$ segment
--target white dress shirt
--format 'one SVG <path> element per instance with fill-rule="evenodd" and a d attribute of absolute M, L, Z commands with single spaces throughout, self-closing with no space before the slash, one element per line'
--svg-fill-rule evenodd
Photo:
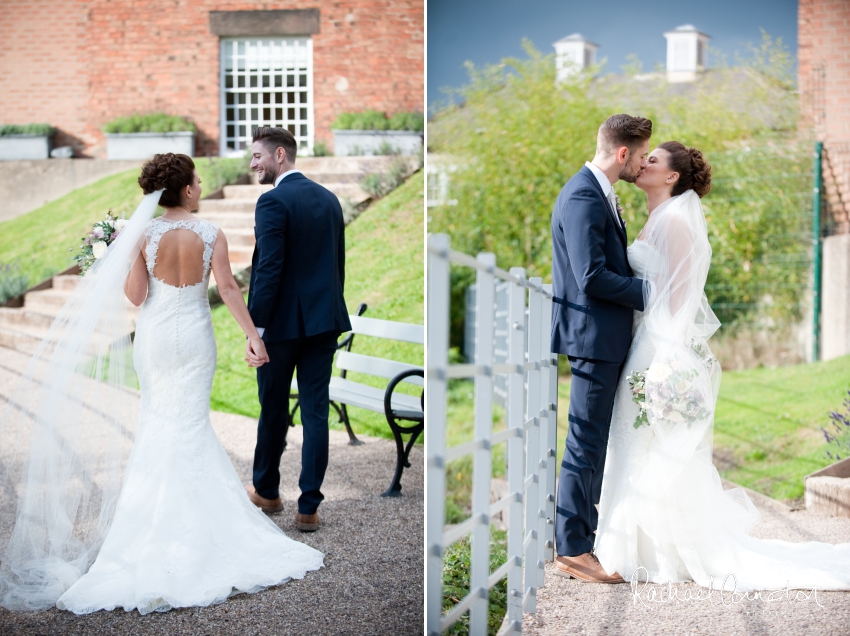
<path fill-rule="evenodd" d="M 623 226 L 617 214 L 616 196 L 611 183 L 608 178 L 600 168 L 589 162 L 586 162 L 585 165 L 594 175 L 603 191 L 604 195 L 612 207 L 610 208 L 614 211 L 615 221 L 620 225 L 621 229 Z"/>
<path fill-rule="evenodd" d="M 283 179 L 291 174 L 300 173 L 300 171 L 295 169 L 291 169 L 283 173 L 277 177 L 274 183 L 274 185 L 276 188 Z M 257 327 L 257 331 L 262 339 L 264 332 L 264 327 Z"/>

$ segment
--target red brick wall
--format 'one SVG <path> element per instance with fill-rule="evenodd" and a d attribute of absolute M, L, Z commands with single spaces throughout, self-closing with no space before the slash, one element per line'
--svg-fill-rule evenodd
<path fill-rule="evenodd" d="M 313 35 L 315 139 L 331 144 L 330 124 L 339 112 L 371 108 L 387 112 L 424 110 L 424 0 L 352 0 L 330 3 L 299 0 L 288 2 L 229 2 L 225 0 L 5 0 L 0 23 L 0 123 L 25 123 L 42 120 L 59 127 L 65 138 L 75 138 L 78 153 L 105 156 L 105 140 L 99 128 L 116 116 L 159 110 L 191 118 L 197 126 L 196 154 L 219 153 L 219 38 L 209 31 L 209 11 L 320 8 L 320 33 Z"/>
<path fill-rule="evenodd" d="M 73 145 L 78 152 L 96 140 L 85 137 L 88 78 L 81 52 L 85 37 L 85 11 L 82 5 L 74 0 L 3 0 L 0 10 L 0 108 L 0 124 L 48 123 L 58 128 L 60 132 L 54 140 L 55 145 Z"/>
<path fill-rule="evenodd" d="M 832 141 L 850 141 L 850 0 L 798 0 L 798 63 L 799 83 L 803 100 L 801 106 L 809 121 L 815 123 L 819 138 Z M 825 70 L 825 76 L 817 81 L 814 74 L 817 69 Z M 825 112 L 825 121 L 819 121 L 814 110 Z"/>

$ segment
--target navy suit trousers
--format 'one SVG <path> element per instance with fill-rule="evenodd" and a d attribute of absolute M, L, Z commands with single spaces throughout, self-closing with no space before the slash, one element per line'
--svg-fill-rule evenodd
<path fill-rule="evenodd" d="M 253 483 L 258 495 L 268 499 L 275 499 L 279 496 L 280 474 L 279 468 L 289 422 L 289 396 L 292 377 L 297 372 L 298 391 L 303 429 L 302 466 L 299 481 L 301 492 L 298 502 L 298 511 L 302 514 L 314 514 L 324 497 L 320 490 L 328 463 L 329 434 L 328 429 L 329 397 L 328 389 L 339 332 L 333 331 L 297 339 L 266 343 L 270 361 L 256 370 L 261 408 L 253 468 Z"/>
<path fill-rule="evenodd" d="M 569 410 L 569 430 L 559 478 L 556 505 L 556 523 L 555 532 L 557 555 L 562 556 L 575 556 L 592 551 L 599 516 L 595 506 L 599 503 L 615 393 L 623 364 L 569 357 L 572 370 Z"/>

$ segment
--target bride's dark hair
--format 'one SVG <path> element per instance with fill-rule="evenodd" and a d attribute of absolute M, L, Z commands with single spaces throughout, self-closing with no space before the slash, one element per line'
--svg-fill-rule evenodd
<path fill-rule="evenodd" d="M 679 173 L 679 179 L 674 185 L 671 195 L 675 196 L 683 193 L 692 188 L 700 198 L 709 192 L 711 180 L 711 167 L 697 148 L 689 148 L 676 141 L 668 141 L 657 146 L 669 152 L 668 163 L 669 169 Z"/>
<path fill-rule="evenodd" d="M 158 204 L 163 207 L 176 207 L 182 204 L 181 191 L 187 186 L 192 185 L 194 178 L 195 164 L 189 156 L 181 154 L 167 153 L 163 154 L 157 154 L 143 166 L 138 182 L 146 195 L 161 189 L 165 189 Z"/>

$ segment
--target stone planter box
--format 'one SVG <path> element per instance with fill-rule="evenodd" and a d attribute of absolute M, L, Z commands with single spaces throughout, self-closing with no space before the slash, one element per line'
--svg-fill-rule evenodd
<path fill-rule="evenodd" d="M 41 160 L 49 158 L 52 147 L 52 138 L 45 135 L 10 135 L 0 136 L 0 160 Z"/>
<path fill-rule="evenodd" d="M 805 477 L 805 493 L 806 509 L 820 514 L 850 517 L 850 457 L 809 475 Z"/>
<path fill-rule="evenodd" d="M 169 132 L 165 133 L 155 132 L 133 133 L 107 133 L 107 158 L 111 160 L 134 160 L 150 158 L 154 155 L 169 152 L 194 156 L 194 132 Z"/>
<path fill-rule="evenodd" d="M 422 133 L 414 131 L 382 131 L 360 130 L 333 130 L 334 144 L 334 155 L 339 156 L 362 155 L 373 155 L 377 154 L 382 145 L 388 145 L 397 150 L 404 155 L 412 155 L 418 153 L 422 143 Z"/>

